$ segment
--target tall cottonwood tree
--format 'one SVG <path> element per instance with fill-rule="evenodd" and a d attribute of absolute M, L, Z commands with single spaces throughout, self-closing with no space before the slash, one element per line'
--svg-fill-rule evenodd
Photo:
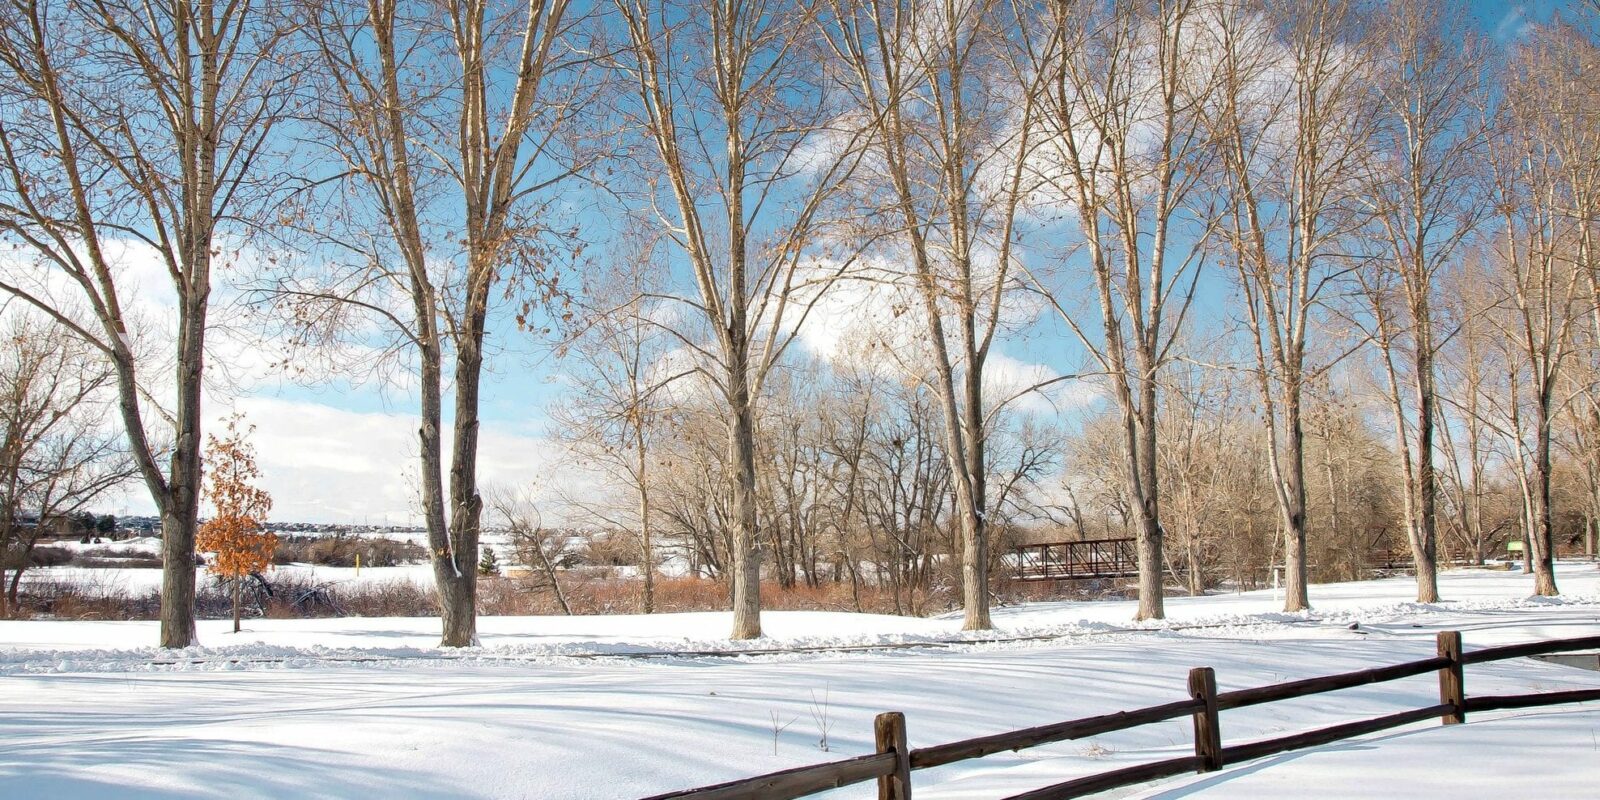
<path fill-rule="evenodd" d="M 1506 358 L 1507 382 L 1500 427 L 1512 446 L 1523 498 L 1523 516 L 1537 595 L 1556 595 L 1551 457 L 1553 428 L 1567 398 L 1557 397 L 1563 371 L 1576 351 L 1578 327 L 1589 317 L 1585 225 L 1573 225 L 1569 198 L 1572 190 L 1563 144 L 1567 127 L 1577 122 L 1578 109 L 1552 101 L 1568 76 L 1561 68 L 1563 44 L 1559 37 L 1536 36 L 1511 59 L 1504 95 L 1490 140 L 1494 206 L 1500 229 L 1492 263 L 1500 299 L 1490 318 L 1498 329 Z"/>
<path fill-rule="evenodd" d="M 687 324 L 671 327 L 675 337 L 701 365 L 698 371 L 719 399 L 726 429 L 728 506 L 731 514 L 733 639 L 759 638 L 761 556 L 756 487 L 756 425 L 763 384 L 826 285 L 852 262 L 847 256 L 818 261 L 816 244 L 825 202 L 857 162 L 850 130 L 825 130 L 835 120 L 810 40 L 812 14 L 806 3 L 775 0 L 614 0 L 621 26 L 615 69 L 630 86 L 620 108 L 629 126 L 644 143 L 633 163 L 643 199 L 667 243 L 669 262 L 686 264 L 693 286 L 693 298 L 677 297 L 690 311 L 683 317 L 707 328 L 713 341 L 704 345 L 691 336 Z"/>
<path fill-rule="evenodd" d="M 1087 262 L 1095 311 L 1083 314 L 1066 301 L 1078 287 L 1040 285 L 1064 321 L 1097 364 L 1120 413 L 1120 458 L 1139 564 L 1139 620 L 1164 617 L 1164 552 L 1158 443 L 1161 377 L 1180 339 L 1215 222 L 1202 183 L 1215 161 L 1201 110 L 1216 88 L 1201 37 L 1204 5 L 1193 0 L 1112 0 L 1079 4 L 1050 4 L 1030 49 L 1033 66 L 1046 80 L 1041 118 L 1044 150 L 1035 158 L 1047 191 L 1071 209 L 1083 251 L 1064 265 L 1069 271 L 1079 257 Z"/>
<path fill-rule="evenodd" d="M 860 169 L 857 201 L 875 223 L 890 232 L 875 253 L 882 268 L 860 277 L 899 287 L 906 305 L 919 310 L 928 352 L 907 362 L 929 362 L 926 379 L 938 400 L 943 424 L 943 447 L 952 480 L 954 521 L 961 535 L 964 630 L 990 629 L 989 567 L 992 531 L 988 449 L 992 413 L 1001 405 L 985 394 L 986 366 L 1008 311 L 1006 301 L 1017 289 L 1016 235 L 1027 189 L 1026 164 L 1036 127 L 1038 78 L 1018 73 L 1009 35 L 1018 22 L 1012 6 L 993 0 L 959 4 L 893 0 L 831 3 L 824 27 L 854 106 L 849 113 L 870 122 L 864 145 L 870 166 Z"/>
<path fill-rule="evenodd" d="M 292 26 L 276 6 L 262 2 L 74 0 L 70 2 L 10 1 L 0 11 L 0 143 L 0 235 L 22 247 L 26 262 L 9 264 L 0 288 L 37 307 L 99 351 L 114 367 L 120 422 L 163 526 L 160 645 L 181 648 L 195 644 L 193 558 L 201 489 L 201 402 L 213 274 L 265 215 L 282 174 L 268 168 L 270 139 L 294 93 L 294 72 L 284 45 Z M 141 357 L 138 289 L 141 260 L 167 279 L 176 301 L 171 348 L 154 360 Z"/>
<path fill-rule="evenodd" d="M 1306 543 L 1308 532 L 1304 408 L 1306 390 L 1326 365 L 1312 362 L 1311 351 L 1326 293 L 1352 266 L 1340 250 L 1363 223 L 1359 179 L 1374 131 L 1371 61 L 1361 23 L 1369 9 L 1354 0 L 1316 0 L 1304 3 L 1225 2 L 1217 6 L 1219 57 L 1223 78 L 1214 116 L 1224 168 L 1219 189 L 1225 196 L 1225 249 L 1236 270 L 1268 435 L 1267 452 L 1281 516 L 1285 569 L 1285 610 L 1298 611 L 1309 607 Z"/>
<path fill-rule="evenodd" d="M 1600 425 L 1600 384 L 1586 378 L 1600 367 L 1600 23 L 1597 17 L 1586 26 L 1556 22 L 1535 34 L 1528 45 L 1539 54 L 1545 78 L 1539 82 L 1547 124 L 1543 128 L 1550 147 L 1557 192 L 1557 212 L 1570 237 L 1569 255 L 1587 290 L 1588 324 L 1581 337 L 1582 363 L 1574 364 L 1575 407 L 1569 411 L 1590 430 Z M 1592 476 L 1600 479 L 1600 449 L 1589 445 L 1576 454 Z M 1595 503 L 1600 503 L 1600 480 L 1591 479 Z"/>
<path fill-rule="evenodd" d="M 287 311 L 303 336 L 363 341 L 379 336 L 414 368 L 420 407 L 418 482 L 442 618 L 444 647 L 476 644 L 477 563 L 483 502 L 478 487 L 479 404 L 491 311 L 504 296 L 525 297 L 518 322 L 530 321 L 555 296 L 558 272 L 574 246 L 552 212 L 553 188 L 591 163 L 573 138 L 585 55 L 571 43 L 578 20 L 568 0 L 534 0 L 524 3 L 459 0 L 419 5 L 390 0 L 307 0 L 305 25 L 316 64 L 311 145 L 345 168 L 316 186 L 334 188 L 332 197 L 308 191 L 303 226 L 314 238 L 309 266 L 279 279 L 265 291 Z"/>
<path fill-rule="evenodd" d="M 1452 265 L 1487 210 L 1479 166 L 1484 156 L 1481 116 L 1476 109 L 1484 66 L 1478 45 L 1459 19 L 1432 0 L 1395 1 L 1375 35 L 1379 45 L 1376 82 L 1378 135 L 1370 141 L 1376 155 L 1365 177 L 1365 198 L 1372 215 L 1372 241 L 1381 248 L 1358 274 L 1370 304 L 1371 336 L 1382 362 L 1401 480 L 1409 542 L 1415 564 L 1418 602 L 1437 602 L 1437 432 L 1440 422 L 1435 361 L 1442 335 L 1433 305 L 1440 274 Z"/>

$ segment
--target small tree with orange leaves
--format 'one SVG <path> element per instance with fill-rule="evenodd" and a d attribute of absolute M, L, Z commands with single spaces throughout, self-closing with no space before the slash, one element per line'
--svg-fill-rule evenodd
<path fill-rule="evenodd" d="M 227 432 L 224 438 L 208 435 L 205 459 L 205 488 L 216 515 L 199 527 L 196 549 L 214 553 L 207 571 L 231 581 L 234 631 L 239 633 L 241 616 L 241 591 L 244 578 L 269 568 L 278 537 L 263 527 L 272 504 L 270 494 L 252 484 L 262 475 L 256 464 L 254 449 L 245 438 L 255 428 L 239 429 L 240 415 L 235 415 L 227 420 Z"/>

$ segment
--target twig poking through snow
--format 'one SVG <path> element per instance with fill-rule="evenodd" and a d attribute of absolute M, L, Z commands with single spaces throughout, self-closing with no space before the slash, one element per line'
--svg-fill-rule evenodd
<path fill-rule="evenodd" d="M 771 717 L 773 738 L 773 754 L 775 757 L 778 753 L 778 744 L 780 734 L 794 723 L 799 717 L 793 718 L 788 722 L 780 725 L 779 720 L 779 714 L 775 709 L 769 712 Z"/>
<path fill-rule="evenodd" d="M 830 751 L 829 740 L 829 733 L 832 724 L 829 700 L 829 686 L 825 684 L 824 695 L 820 701 L 816 698 L 815 689 L 811 690 L 812 703 L 811 708 L 811 713 L 819 731 L 818 748 L 824 752 Z"/>

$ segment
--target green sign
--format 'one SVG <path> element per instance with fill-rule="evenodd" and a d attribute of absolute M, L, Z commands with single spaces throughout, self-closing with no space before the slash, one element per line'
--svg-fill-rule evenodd
<path fill-rule="evenodd" d="M 1506 548 L 1508 552 L 1521 552 L 1524 548 L 1524 543 L 1521 541 L 1512 541 L 1507 543 Z"/>

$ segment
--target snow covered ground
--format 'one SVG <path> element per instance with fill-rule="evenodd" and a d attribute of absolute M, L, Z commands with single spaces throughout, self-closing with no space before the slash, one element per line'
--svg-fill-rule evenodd
<path fill-rule="evenodd" d="M 437 650 L 437 622 L 427 619 L 253 620 L 236 636 L 221 621 L 201 623 L 202 647 L 174 654 L 154 649 L 154 622 L 0 621 L 0 797 L 631 797 L 870 752 L 873 714 L 904 710 L 913 747 L 1183 698 L 1188 668 L 1213 665 L 1223 690 L 1428 657 L 1436 630 L 1462 630 L 1468 648 L 1548 637 L 1600 634 L 1600 572 L 1593 564 L 1564 564 L 1561 599 L 1529 599 L 1530 578 L 1514 572 L 1460 570 L 1442 576 L 1443 603 L 1418 606 L 1409 579 L 1313 586 L 1314 612 L 1284 615 L 1273 591 L 1169 600 L 1165 622 L 1134 626 L 1129 602 L 1041 603 L 996 611 L 997 632 L 984 638 L 958 633 L 959 620 L 795 612 L 764 614 L 768 638 L 752 643 L 727 643 L 728 614 L 481 619 L 482 649 Z M 1450 730 L 1427 724 L 1123 791 L 1118 797 L 1518 797 L 1532 775 L 1543 797 L 1594 797 L 1600 781 L 1600 707 L 1593 704 L 1478 715 Z M 1120 733 L 993 756 L 914 774 L 918 798 L 996 798 L 1085 774 L 1190 752 L 1189 722 L 1176 720 Z M 1224 742 L 1236 743 L 1435 702 L 1437 680 L 1428 676 L 1223 713 Z M 1600 686 L 1600 673 L 1523 660 L 1468 667 L 1468 693 L 1497 694 Z M 835 797 L 871 797 L 869 786 L 836 791 Z"/>

